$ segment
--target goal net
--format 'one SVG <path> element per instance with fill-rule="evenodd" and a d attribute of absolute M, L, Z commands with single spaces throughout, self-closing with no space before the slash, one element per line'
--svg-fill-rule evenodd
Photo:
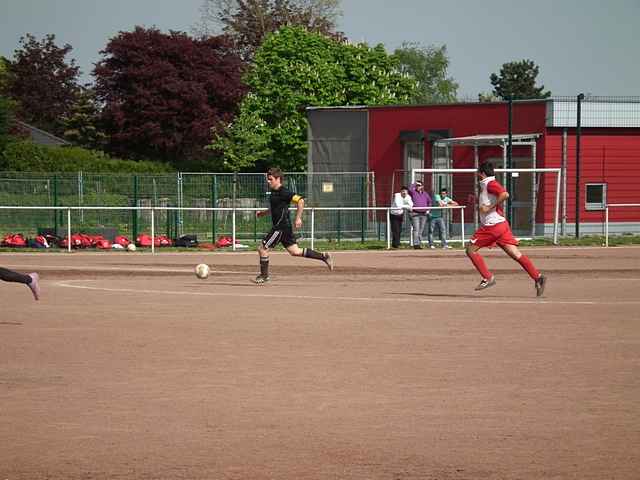
<path fill-rule="evenodd" d="M 515 168 L 509 169 L 495 168 L 496 176 L 510 192 L 509 207 L 505 210 L 514 233 L 521 237 L 534 237 L 540 230 L 543 236 L 547 233 L 547 227 L 550 222 L 554 244 L 558 244 L 559 213 L 561 173 L 561 168 Z M 437 194 L 442 188 L 446 188 L 450 196 L 459 203 L 467 207 L 466 217 L 475 230 L 478 226 L 478 182 L 475 175 L 477 170 L 473 168 L 436 168 L 434 169 L 412 169 L 411 178 L 412 184 L 418 179 L 423 181 L 427 191 L 432 194 Z M 537 213 L 542 210 L 542 219 Z M 546 222 L 547 217 L 551 221 Z M 553 212 L 552 220 L 550 213 Z"/>

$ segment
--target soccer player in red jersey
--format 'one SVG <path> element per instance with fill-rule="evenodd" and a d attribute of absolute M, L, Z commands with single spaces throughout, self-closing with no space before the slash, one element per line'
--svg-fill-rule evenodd
<path fill-rule="evenodd" d="M 480 180 L 479 209 L 481 226 L 473 235 L 465 252 L 483 278 L 475 290 L 483 290 L 496 284 L 495 278 L 488 269 L 482 257 L 478 252 L 479 248 L 499 246 L 512 258 L 519 263 L 534 281 L 537 297 L 541 296 L 544 291 L 546 280 L 545 276 L 541 275 L 529 258 L 521 253 L 517 247 L 518 242 L 513 235 L 508 222 L 504 216 L 503 203 L 509 198 L 509 194 L 500 183 L 496 181 L 494 174 L 494 166 L 489 162 L 485 162 L 477 169 Z"/>

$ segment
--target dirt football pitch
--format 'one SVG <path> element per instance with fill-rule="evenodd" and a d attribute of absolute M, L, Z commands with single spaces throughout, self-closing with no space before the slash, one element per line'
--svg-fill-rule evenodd
<path fill-rule="evenodd" d="M 519 265 L 499 251 L 483 252 L 498 285 L 481 292 L 473 291 L 480 278 L 461 250 L 335 252 L 336 268 L 332 273 L 320 262 L 274 253 L 271 258 L 271 283 L 261 286 L 251 284 L 258 268 L 257 253 L 113 253 L 0 254 L 0 266 L 24 272 L 38 271 L 42 279 L 42 300 L 36 303 L 25 285 L 0 282 L 0 480 L 31 479 L 438 479 L 640 479 L 640 247 L 522 249 L 549 278 L 544 297 L 536 298 L 533 283 Z M 212 265 L 212 274 L 206 281 L 195 278 L 193 267 L 202 262 Z"/>

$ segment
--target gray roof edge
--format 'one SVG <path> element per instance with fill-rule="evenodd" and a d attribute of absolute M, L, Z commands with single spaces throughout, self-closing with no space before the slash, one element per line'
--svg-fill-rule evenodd
<path fill-rule="evenodd" d="M 474 146 L 485 146 L 500 145 L 508 140 L 508 134 L 480 134 L 470 136 L 446 138 L 435 141 L 434 144 L 445 145 Z M 512 142 L 530 142 L 535 141 L 543 135 L 540 133 L 530 133 L 526 134 L 512 134 Z"/>
<path fill-rule="evenodd" d="M 508 101 L 497 101 L 493 102 L 461 102 L 441 103 L 419 104 L 404 104 L 382 105 L 360 105 L 352 106 L 348 105 L 340 106 L 316 106 L 306 107 L 306 111 L 325 110 L 365 110 L 374 109 L 397 108 L 413 108 L 436 107 L 458 106 L 465 105 L 489 105 L 508 104 Z M 550 97 L 545 99 L 536 99 L 516 100 L 512 103 L 539 103 L 551 101 Z"/>
<path fill-rule="evenodd" d="M 346 110 L 365 111 L 372 107 L 368 106 L 361 105 L 363 106 L 318 106 L 306 107 L 306 111 L 312 111 L 333 110 Z"/>
<path fill-rule="evenodd" d="M 408 107 L 414 108 L 427 107 L 435 107 L 469 105 L 489 105 L 508 104 L 507 100 L 501 100 L 492 102 L 466 101 L 446 103 L 408 104 L 380 105 L 357 105 L 353 106 L 347 105 L 337 106 L 316 106 L 306 107 L 307 111 L 320 110 L 361 110 Z M 640 103 L 640 96 L 613 96 L 609 97 L 599 96 L 590 96 L 583 99 L 583 104 L 591 102 L 594 103 Z M 515 104 L 540 103 L 558 103 L 575 102 L 577 97 L 561 96 L 552 96 L 547 98 L 531 99 L 520 99 L 512 101 Z"/>
<path fill-rule="evenodd" d="M 72 145 L 72 143 L 51 133 L 41 129 L 32 125 L 16 119 L 13 121 L 18 125 L 24 128 L 35 131 L 60 143 L 64 145 Z"/>

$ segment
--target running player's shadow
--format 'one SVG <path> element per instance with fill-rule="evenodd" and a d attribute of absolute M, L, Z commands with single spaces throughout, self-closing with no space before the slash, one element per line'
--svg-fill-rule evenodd
<path fill-rule="evenodd" d="M 398 295 L 415 296 L 437 298 L 462 298 L 466 299 L 471 298 L 503 298 L 503 296 L 482 294 L 482 296 L 477 295 L 472 293 L 468 294 L 462 294 L 440 293 L 429 293 L 407 292 L 386 292 L 392 295 Z"/>
<path fill-rule="evenodd" d="M 251 287 L 255 288 L 256 284 L 252 282 L 248 281 L 247 283 L 233 283 L 217 282 L 205 281 L 203 282 L 193 283 L 187 286 L 195 287 L 199 287 L 222 286 L 245 287 Z"/>

